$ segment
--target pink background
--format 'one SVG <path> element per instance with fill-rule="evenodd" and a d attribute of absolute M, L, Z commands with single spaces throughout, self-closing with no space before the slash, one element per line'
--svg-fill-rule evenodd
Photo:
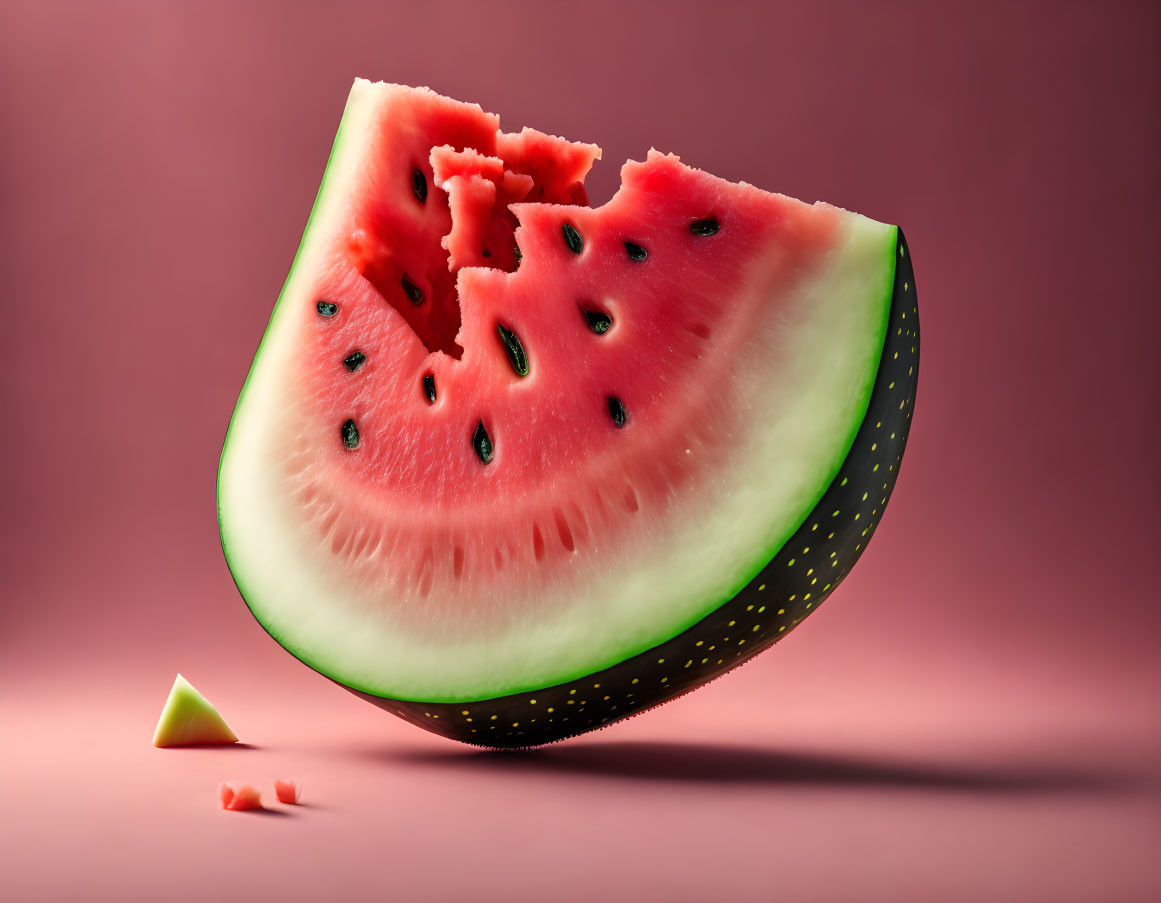
<path fill-rule="evenodd" d="M 0 896 L 9 901 L 108 900 L 1144 900 L 1161 898 L 1161 705 L 1159 388 L 1161 315 L 1161 7 L 1154 3 L 618 4 L 47 3 L 0 3 L 0 252 L 4 429 L 0 465 Z M 595 202 L 612 194 L 620 162 L 656 146 L 721 175 L 904 224 L 914 253 L 924 330 L 924 368 L 911 443 L 894 500 L 870 551 L 831 603 L 787 643 L 723 681 L 648 716 L 530 756 L 481 755 L 417 731 L 332 686 L 285 655 L 248 616 L 219 553 L 214 512 L 215 465 L 232 406 L 305 222 L 352 76 L 425 84 L 500 112 L 509 130 L 526 124 L 605 147 L 592 181 Z M 161 752 L 148 745 L 157 712 L 178 669 L 214 701 L 251 749 Z M 272 781 L 282 774 L 303 780 L 310 806 L 273 817 L 217 810 L 217 780 Z"/>

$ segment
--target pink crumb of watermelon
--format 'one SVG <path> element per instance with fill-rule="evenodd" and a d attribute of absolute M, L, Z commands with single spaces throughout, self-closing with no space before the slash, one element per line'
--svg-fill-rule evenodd
<path fill-rule="evenodd" d="M 223 808 L 235 811 L 259 810 L 263 808 L 260 792 L 250 785 L 242 784 L 235 788 L 228 784 L 220 783 L 218 790 L 219 799 Z"/>
<path fill-rule="evenodd" d="M 222 782 L 218 784 L 218 795 L 222 808 L 229 808 L 230 804 L 235 796 L 235 791 L 228 783 Z"/>
<path fill-rule="evenodd" d="M 275 784 L 276 796 L 279 801 L 286 804 L 298 804 L 301 797 L 301 790 L 293 781 L 285 779 L 276 779 Z"/>

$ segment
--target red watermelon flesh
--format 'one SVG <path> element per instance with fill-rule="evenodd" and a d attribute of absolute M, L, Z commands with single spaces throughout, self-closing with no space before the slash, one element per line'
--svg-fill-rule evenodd
<path fill-rule="evenodd" d="M 277 779 L 275 782 L 275 788 L 277 799 L 284 804 L 291 804 L 296 805 L 300 803 L 301 799 L 301 789 L 294 781 L 286 779 Z"/>
<path fill-rule="evenodd" d="M 810 205 L 710 176 L 659 152 L 624 167 L 619 192 L 603 207 L 588 208 L 582 182 L 600 150 L 531 131 L 499 133 L 497 117 L 426 91 L 359 81 L 355 84 L 310 225 L 238 405 L 223 454 L 218 507 L 226 556 L 255 617 L 290 651 L 321 672 L 414 721 L 469 742 L 519 746 L 582 731 L 707 680 L 779 638 L 827 596 L 856 559 L 883 510 L 901 455 L 914 392 L 918 337 L 912 282 L 899 286 L 905 247 L 898 230 L 823 204 Z M 874 411 L 880 394 L 898 411 L 898 428 L 859 444 Z M 888 381 L 888 324 L 897 322 L 908 373 Z M 473 711 L 510 716 L 556 694 L 562 703 L 502 724 L 477 724 Z M 714 620 L 749 593 L 753 624 Z M 671 674 L 661 649 L 687 640 L 690 651 Z M 830 492 L 858 488 L 845 510 L 822 511 Z M 804 529 L 820 558 L 815 566 L 809 543 L 794 557 L 790 545 Z M 562 714 L 581 701 L 590 718 Z M 784 573 L 763 579 L 781 553 Z"/>
<path fill-rule="evenodd" d="M 247 784 L 242 784 L 235 786 L 223 782 L 218 785 L 218 795 L 222 808 L 234 811 L 250 811 L 263 809 L 260 792 L 252 786 Z"/>
<path fill-rule="evenodd" d="M 461 321 L 455 285 L 459 265 L 449 266 L 448 254 L 440 252 L 453 224 L 446 195 L 431 188 L 434 167 L 442 163 L 438 150 L 471 149 L 470 156 L 485 166 L 490 159 L 501 166 L 499 195 L 483 210 L 478 205 L 493 183 L 485 176 L 475 181 L 464 177 L 460 203 L 471 205 L 462 211 L 461 228 L 479 232 L 472 262 L 510 270 L 516 265 L 512 235 L 517 222 L 506 206 L 520 200 L 565 204 L 587 203 L 582 182 L 600 152 L 596 146 L 575 144 L 529 129 L 510 136 L 497 131 L 499 118 L 431 94 L 414 93 L 396 102 L 406 106 L 408 142 L 391 133 L 379 145 L 382 155 L 374 170 L 365 172 L 364 201 L 349 222 L 347 261 L 399 312 L 428 350 L 460 355 L 455 339 Z M 377 179 L 399 171 L 410 174 L 404 185 L 381 190 Z M 465 161 L 455 166 L 466 175 L 473 166 Z M 503 152 L 504 159 L 486 156 Z"/>

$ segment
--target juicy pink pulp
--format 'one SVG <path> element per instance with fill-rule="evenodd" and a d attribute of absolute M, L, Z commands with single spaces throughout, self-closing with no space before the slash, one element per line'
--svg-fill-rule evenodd
<path fill-rule="evenodd" d="M 498 118 L 473 107 L 421 92 L 410 92 L 406 123 L 395 120 L 375 152 L 381 169 L 369 175 L 368 195 L 354 219 L 348 257 L 356 269 L 405 320 L 428 349 L 458 357 L 462 350 L 455 342 L 461 319 L 456 294 L 456 274 L 462 266 L 488 266 L 508 271 L 517 268 L 513 237 L 517 222 L 507 207 L 518 201 L 570 204 L 588 204 L 582 182 L 601 151 L 594 145 L 576 144 L 526 128 L 520 134 L 505 134 L 498 130 Z M 402 286 L 405 277 L 424 297 L 417 305 Z M 422 200 L 415 182 L 418 172 L 427 195 Z M 447 186 L 456 183 L 450 197 L 436 186 Z M 453 242 L 457 253 L 447 253 Z"/>
<path fill-rule="evenodd" d="M 404 611 L 429 595 L 441 599 L 440 613 L 449 624 L 470 615 L 504 619 L 514 601 L 504 593 L 456 593 L 462 579 L 478 587 L 519 572 L 529 581 L 557 582 L 583 573 L 697 511 L 691 508 L 746 428 L 745 374 L 732 363 L 760 316 L 768 322 L 770 298 L 784 297 L 832 249 L 838 212 L 720 180 L 657 153 L 624 167 L 622 188 L 606 206 L 587 208 L 580 183 L 599 151 L 526 130 L 517 136 L 497 132 L 497 117 L 427 92 L 399 88 L 384 107 L 345 221 L 329 241 L 334 264 L 319 273 L 310 301 L 295 310 L 302 345 L 294 390 L 303 403 L 287 420 L 279 440 L 295 501 L 341 568 L 383 588 L 381 605 Z M 496 327 L 514 331 L 528 356 L 528 376 L 514 373 Z M 479 422 L 491 439 L 495 456 L 485 465 L 472 444 Z M 611 316 L 612 327 L 601 336 L 588 327 L 582 308 Z M 358 447 L 346 448 L 339 427 L 350 419 L 358 426 Z M 629 414 L 622 429 L 610 417 L 608 398 L 618 398 Z M 581 254 L 570 250 L 561 231 L 567 222 L 584 240 Z M 694 234 L 690 224 L 710 217 L 721 226 L 712 236 Z M 417 167 L 427 180 L 427 200 L 421 204 L 412 186 Z M 423 292 L 422 304 L 413 305 L 402 285 L 404 274 Z M 354 373 L 341 363 L 357 350 L 367 357 Z M 317 315 L 318 298 L 338 304 L 334 317 Z M 437 400 L 427 401 L 423 377 L 433 377 Z M 626 241 L 645 249 L 645 260 L 631 259 Z M 431 611 L 417 614 L 417 626 L 433 627 Z M 469 597 L 490 610 L 462 611 Z M 524 258 L 516 267 L 513 238 Z"/>
<path fill-rule="evenodd" d="M 293 781 L 286 779 L 277 779 L 275 782 L 275 791 L 278 800 L 285 804 L 292 804 L 297 805 L 300 801 L 300 789 Z"/>
<path fill-rule="evenodd" d="M 262 809 L 261 796 L 259 791 L 251 785 L 243 784 L 236 787 L 226 783 L 219 783 L 218 794 L 222 808 L 235 811 L 248 811 Z"/>

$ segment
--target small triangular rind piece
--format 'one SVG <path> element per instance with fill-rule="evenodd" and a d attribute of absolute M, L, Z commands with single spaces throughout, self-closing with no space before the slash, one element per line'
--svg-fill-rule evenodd
<path fill-rule="evenodd" d="M 176 677 L 156 727 L 152 742 L 155 747 L 166 747 L 213 744 L 231 744 L 237 742 L 237 737 L 211 703 L 207 700 L 179 673 Z"/>

